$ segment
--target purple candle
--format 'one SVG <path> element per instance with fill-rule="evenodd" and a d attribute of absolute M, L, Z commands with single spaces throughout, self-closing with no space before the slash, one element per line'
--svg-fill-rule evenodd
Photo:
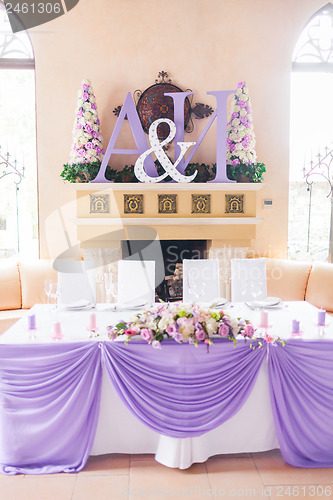
<path fill-rule="evenodd" d="M 29 315 L 28 316 L 28 329 L 31 330 L 35 330 L 36 328 L 36 316 L 33 314 Z"/>
<path fill-rule="evenodd" d="M 318 312 L 318 326 L 325 326 L 326 315 L 326 311 L 322 309 L 321 308 Z"/>
<path fill-rule="evenodd" d="M 292 320 L 292 333 L 299 333 L 300 331 L 300 321 L 295 319 L 296 320 Z"/>

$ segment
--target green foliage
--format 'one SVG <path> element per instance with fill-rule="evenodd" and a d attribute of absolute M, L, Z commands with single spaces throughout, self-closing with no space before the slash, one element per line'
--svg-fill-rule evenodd
<path fill-rule="evenodd" d="M 63 170 L 60 175 L 65 180 L 73 183 L 78 182 L 89 182 L 95 178 L 99 170 L 101 162 L 92 162 L 94 163 L 74 164 L 63 164 Z M 263 174 L 266 170 L 264 163 L 257 163 L 252 165 L 243 164 L 227 166 L 227 174 L 229 179 L 239 182 L 262 182 L 263 178 Z M 212 166 L 202 163 L 190 163 L 185 170 L 185 175 L 191 175 L 197 170 L 197 174 L 193 181 L 195 183 L 204 183 L 215 178 L 216 170 L 216 166 L 214 163 Z M 126 165 L 123 169 L 119 171 L 108 166 L 106 170 L 106 179 L 118 183 L 137 183 L 139 182 L 134 173 L 134 165 Z M 165 172 L 163 168 L 157 161 L 155 162 L 158 174 L 161 175 Z M 165 181 L 171 181 L 170 177 L 166 177 Z"/>
<path fill-rule="evenodd" d="M 229 179 L 234 180 L 238 182 L 245 182 L 258 183 L 262 182 L 263 178 L 263 173 L 266 172 L 265 164 L 261 163 L 249 164 L 243 164 L 241 163 L 237 165 L 227 165 L 227 175 Z"/>

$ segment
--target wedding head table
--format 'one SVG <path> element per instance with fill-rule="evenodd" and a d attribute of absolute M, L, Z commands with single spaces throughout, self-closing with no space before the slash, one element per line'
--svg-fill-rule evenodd
<path fill-rule="evenodd" d="M 333 324 L 327 320 L 325 327 L 317 327 L 318 310 L 306 302 L 288 302 L 268 310 L 269 324 L 262 332 L 269 342 L 239 340 L 236 346 L 229 340 L 220 337 L 212 338 L 213 345 L 201 343 L 196 347 L 187 343 L 180 344 L 171 339 L 163 342 L 160 349 L 155 349 L 144 340 L 134 338 L 128 343 L 108 340 L 107 327 L 129 319 L 137 310 L 105 310 L 105 305 L 99 305 L 93 310 L 53 310 L 53 306 L 36 305 L 0 338 L 0 471 L 6 474 L 35 474 L 80 471 L 84 466 L 89 456 L 110 453 L 154 453 L 157 461 L 169 467 L 188 468 L 193 462 L 202 462 L 217 454 L 267 451 L 279 447 L 286 462 L 298 467 L 333 467 Z M 256 327 L 260 322 L 260 311 L 249 309 L 245 304 L 235 303 L 222 306 L 228 314 L 249 319 Z M 300 336 L 291 336 L 292 322 L 300 320 Z M 60 329 L 64 338 L 60 341 L 54 339 Z M 285 344 L 273 340 L 277 337 L 286 340 Z"/>

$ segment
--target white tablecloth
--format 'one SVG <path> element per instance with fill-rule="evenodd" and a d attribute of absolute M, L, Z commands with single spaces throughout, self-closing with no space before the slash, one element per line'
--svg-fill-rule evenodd
<path fill-rule="evenodd" d="M 199 437 L 179 439 L 162 436 L 147 427 L 128 410 L 119 398 L 107 376 L 103 376 L 101 404 L 99 420 L 93 448 L 91 454 L 96 455 L 110 453 L 154 453 L 157 461 L 169 467 L 188 468 L 192 463 L 206 461 L 211 455 L 222 454 L 266 451 L 278 447 L 271 408 L 268 383 L 267 363 L 264 362 L 254 388 L 247 401 L 238 413 L 218 428 Z M 52 342 L 53 323 L 60 321 L 65 335 L 64 341 L 81 341 L 90 339 L 87 329 L 91 312 L 96 313 L 100 336 L 95 340 L 106 340 L 106 326 L 117 323 L 121 319 L 128 319 L 135 311 L 124 311 L 116 312 L 101 310 L 106 306 L 98 305 L 96 310 L 76 311 L 51 311 L 51 306 L 35 305 L 27 314 L 35 314 L 37 322 L 36 340 L 30 340 L 30 335 L 27 329 L 27 316 L 24 317 L 0 337 L 0 343 Z M 292 319 L 300 319 L 303 339 L 318 338 L 318 330 L 316 326 L 317 309 L 305 302 L 289 302 L 282 307 L 269 310 L 270 334 L 286 338 L 290 337 Z M 259 324 L 260 312 L 251 310 L 242 304 L 230 304 L 223 309 L 230 314 L 250 319 L 255 325 Z M 333 338 L 333 321 L 325 330 L 325 338 Z M 269 349 L 275 349 L 270 344 Z"/>

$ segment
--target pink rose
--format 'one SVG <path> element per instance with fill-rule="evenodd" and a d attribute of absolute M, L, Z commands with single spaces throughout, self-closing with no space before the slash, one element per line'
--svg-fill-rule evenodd
<path fill-rule="evenodd" d="M 201 329 L 197 329 L 195 332 L 195 336 L 198 341 L 202 341 L 204 340 L 206 335 L 205 336 L 205 332 Z"/>
<path fill-rule="evenodd" d="M 253 337 L 255 331 L 253 325 L 251 323 L 247 323 L 244 330 L 243 335 L 244 336 L 251 338 Z"/>
<path fill-rule="evenodd" d="M 91 104 L 91 109 L 96 110 L 97 108 L 96 104 L 94 103 Z"/>
<path fill-rule="evenodd" d="M 152 336 L 152 331 L 148 328 L 145 328 L 141 329 L 141 337 L 148 342 L 149 341 L 152 339 L 153 335 Z"/>
<path fill-rule="evenodd" d="M 84 157 L 85 153 L 84 149 L 81 149 L 78 151 L 78 155 L 82 157 L 83 155 Z"/>
<path fill-rule="evenodd" d="M 169 325 L 166 330 L 169 336 L 173 337 L 178 333 L 178 329 L 177 329 L 176 325 L 172 324 L 173 325 Z"/>
<path fill-rule="evenodd" d="M 93 149 L 93 144 L 91 142 L 87 142 L 85 146 L 87 150 L 88 149 Z"/>
<path fill-rule="evenodd" d="M 82 95 L 82 99 L 85 101 L 86 100 L 88 100 L 89 96 L 90 95 L 86 92 L 85 91 Z"/>
<path fill-rule="evenodd" d="M 232 153 L 235 149 L 235 144 L 231 144 L 229 147 L 229 148 Z"/>
<path fill-rule="evenodd" d="M 245 82 L 243 81 L 239 81 L 241 82 L 238 82 L 236 87 L 239 88 L 243 88 L 245 86 Z"/>
<path fill-rule="evenodd" d="M 221 337 L 228 337 L 230 330 L 229 326 L 224 323 L 222 323 L 219 328 L 218 333 Z"/>
<path fill-rule="evenodd" d="M 92 128 L 88 123 L 85 127 L 85 131 L 89 133 L 93 132 L 92 131 Z"/>
<path fill-rule="evenodd" d="M 82 87 L 83 90 L 87 90 L 89 87 L 89 85 L 87 84 L 83 84 Z"/>
<path fill-rule="evenodd" d="M 231 118 L 232 120 L 239 117 L 239 113 L 237 112 L 233 112 L 231 116 Z M 241 119 L 242 121 L 242 116 Z"/>
<path fill-rule="evenodd" d="M 243 108 L 247 107 L 247 102 L 242 100 L 239 100 L 238 103 L 239 106 Z"/>
<path fill-rule="evenodd" d="M 231 164 L 234 166 L 240 164 L 239 158 L 238 160 L 237 158 L 233 160 Z"/>

